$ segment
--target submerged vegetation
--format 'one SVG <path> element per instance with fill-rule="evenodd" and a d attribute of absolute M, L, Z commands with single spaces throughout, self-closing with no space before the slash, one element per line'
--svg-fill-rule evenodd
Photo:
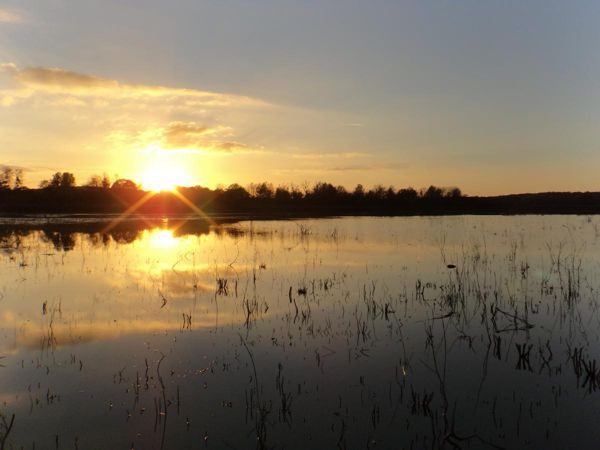
<path fill-rule="evenodd" d="M 599 225 L 597 217 L 544 217 L 360 218 L 203 224 L 194 219 L 136 221 L 140 229 L 122 241 L 119 231 L 73 225 L 86 219 L 62 219 L 70 244 L 67 248 L 51 237 L 60 232 L 60 219 L 51 219 L 51 230 L 39 225 L 17 232 L 18 219 L 0 235 L 0 296 L 4 313 L 0 329 L 5 337 L 2 350 L 4 404 L 0 410 L 7 448 L 251 448 L 264 449 L 337 448 L 431 448 L 435 449 L 592 448 L 600 436 L 593 424 L 600 397 L 599 341 Z"/>

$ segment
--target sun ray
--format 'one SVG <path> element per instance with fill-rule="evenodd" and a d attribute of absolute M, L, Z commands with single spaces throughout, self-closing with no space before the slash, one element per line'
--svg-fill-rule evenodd
<path fill-rule="evenodd" d="M 175 190 L 171 193 L 187 206 L 198 216 L 209 223 L 210 225 L 214 225 L 217 223 L 199 207 L 189 200 L 187 197 L 177 190 Z M 181 223 L 180 226 L 182 226 L 184 222 Z"/>
<path fill-rule="evenodd" d="M 147 192 L 141 198 L 128 208 L 122 213 L 108 224 L 102 231 L 102 233 L 107 233 L 120 223 L 130 216 L 138 209 L 149 200 L 156 195 L 154 192 Z"/>

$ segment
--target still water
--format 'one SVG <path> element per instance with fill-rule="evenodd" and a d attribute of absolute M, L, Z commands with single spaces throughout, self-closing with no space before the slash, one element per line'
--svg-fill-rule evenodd
<path fill-rule="evenodd" d="M 402 218 L 345 218 L 291 221 L 202 221 L 191 218 L 139 218 L 122 222 L 84 218 L 0 219 L 0 443 L 13 449 L 258 449 L 595 448 L 600 440 L 600 336 L 600 216 L 461 216 Z"/>

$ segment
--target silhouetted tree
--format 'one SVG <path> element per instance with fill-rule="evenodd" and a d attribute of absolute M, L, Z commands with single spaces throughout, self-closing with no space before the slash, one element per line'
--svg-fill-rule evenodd
<path fill-rule="evenodd" d="M 40 183 L 40 188 L 70 188 L 76 186 L 75 177 L 72 173 L 68 172 L 57 172 L 53 174 L 50 180 L 42 180 Z"/>
<path fill-rule="evenodd" d="M 393 186 L 389 186 L 385 193 L 385 198 L 388 200 L 392 200 L 395 198 L 396 194 L 395 188 Z"/>
<path fill-rule="evenodd" d="M 443 197 L 444 191 L 442 188 L 431 185 L 429 188 L 422 193 L 422 197 L 428 199 L 438 199 Z"/>
<path fill-rule="evenodd" d="M 462 197 L 462 193 L 460 189 L 458 187 L 455 187 L 448 189 L 446 193 L 446 197 L 454 198 L 458 198 Z"/>
<path fill-rule="evenodd" d="M 111 189 L 114 190 L 138 190 L 138 186 L 132 181 L 128 179 L 118 179 L 112 184 Z"/>
<path fill-rule="evenodd" d="M 0 175 L 0 190 L 7 190 L 11 189 L 16 190 L 23 188 L 23 170 L 19 168 L 14 168 L 7 166 L 3 166 Z"/>
<path fill-rule="evenodd" d="M 109 175 L 104 174 L 101 176 L 97 174 L 95 174 L 91 176 L 90 177 L 85 185 L 85 186 L 90 187 L 94 187 L 98 188 L 109 189 L 111 186 L 110 180 L 108 176 Z"/>
<path fill-rule="evenodd" d="M 337 194 L 342 197 L 346 197 L 348 194 L 348 192 L 344 186 L 340 185 L 339 184 L 336 188 Z"/>
<path fill-rule="evenodd" d="M 224 193 L 225 198 L 229 201 L 240 202 L 244 201 L 250 198 L 250 194 L 240 185 L 236 183 L 234 183 L 227 188 Z"/>
<path fill-rule="evenodd" d="M 407 188 L 400 189 L 397 193 L 397 197 L 400 199 L 405 200 L 415 200 L 418 196 L 418 194 L 416 190 L 411 187 Z"/>
<path fill-rule="evenodd" d="M 63 188 L 70 188 L 76 186 L 75 175 L 69 172 L 63 172 L 61 176 L 60 183 L 60 187 Z"/>
<path fill-rule="evenodd" d="M 14 180 L 14 170 L 10 167 L 6 166 L 2 168 L 2 172 L 0 174 L 0 189 L 7 190 L 13 188 Z"/>
<path fill-rule="evenodd" d="M 102 185 L 102 180 L 100 176 L 98 175 L 92 175 L 86 184 L 86 186 L 91 187 L 101 187 Z"/>
<path fill-rule="evenodd" d="M 24 187 L 24 181 L 23 169 L 19 168 L 15 170 L 15 179 L 13 189 L 23 189 Z"/>
<path fill-rule="evenodd" d="M 52 177 L 49 182 L 47 187 L 56 188 L 60 187 L 62 175 L 60 172 L 56 172 Z"/>
<path fill-rule="evenodd" d="M 337 188 L 329 183 L 321 182 L 315 183 L 315 185 L 309 195 L 309 197 L 319 201 L 326 201 L 335 199 L 338 193 Z"/>
<path fill-rule="evenodd" d="M 102 177 L 101 183 L 101 187 L 104 189 L 109 189 L 111 186 L 111 184 L 109 176 L 105 173 L 104 173 Z"/>
<path fill-rule="evenodd" d="M 367 197 L 371 199 L 372 200 L 381 200 L 385 198 L 386 194 L 386 189 L 381 185 L 377 185 L 371 190 L 367 193 Z"/>
<path fill-rule="evenodd" d="M 357 184 L 353 192 L 353 196 L 356 198 L 360 198 L 364 197 L 365 193 L 364 188 L 362 184 Z"/>
<path fill-rule="evenodd" d="M 275 199 L 281 202 L 290 200 L 291 198 L 291 194 L 290 192 L 287 188 L 280 186 L 276 188 L 274 196 Z"/>
<path fill-rule="evenodd" d="M 304 196 L 303 192 L 301 191 L 299 187 L 295 186 L 293 186 L 292 185 L 290 194 L 292 199 L 296 201 L 301 200 Z"/>
<path fill-rule="evenodd" d="M 258 198 L 265 199 L 272 198 L 274 194 L 274 190 L 272 184 L 265 182 L 261 183 L 259 183 L 256 187 L 256 197 Z"/>

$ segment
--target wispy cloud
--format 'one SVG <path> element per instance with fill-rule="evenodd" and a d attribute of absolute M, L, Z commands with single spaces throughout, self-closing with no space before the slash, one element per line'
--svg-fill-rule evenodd
<path fill-rule="evenodd" d="M 0 23 L 24 23 L 24 17 L 19 13 L 13 10 L 9 10 L 2 7 L 0 7 Z"/>
<path fill-rule="evenodd" d="M 245 144 L 239 142 L 231 141 L 226 141 L 228 142 L 224 142 L 218 143 L 215 147 L 215 148 L 225 152 L 243 151 L 250 150 L 251 150 L 249 146 Z"/>
<path fill-rule="evenodd" d="M 296 173 L 325 173 L 348 172 L 379 172 L 403 170 L 410 168 L 410 164 L 406 163 L 388 163 L 384 164 L 381 163 L 377 164 L 354 164 L 330 166 L 323 166 L 297 167 L 284 169 L 280 170 L 283 172 Z"/>
<path fill-rule="evenodd" d="M 21 68 L 13 63 L 2 63 L 0 67 L 0 74 L 7 76 L 16 84 L 15 88 L 2 92 L 7 96 L 12 95 L 15 99 L 28 97 L 37 93 L 58 94 L 83 97 L 104 97 L 112 99 L 160 98 L 171 97 L 188 99 L 197 106 L 226 106 L 247 107 L 268 106 L 267 102 L 250 97 L 185 88 L 178 88 L 155 85 L 132 84 L 124 83 L 114 80 L 67 70 L 59 68 L 37 67 L 29 67 Z"/>
<path fill-rule="evenodd" d="M 320 160 L 346 158 L 352 159 L 359 158 L 367 157 L 371 156 L 367 153 L 361 152 L 345 152 L 323 153 L 319 153 L 308 152 L 304 153 L 294 153 L 290 156 L 295 159 L 310 160 Z"/>

